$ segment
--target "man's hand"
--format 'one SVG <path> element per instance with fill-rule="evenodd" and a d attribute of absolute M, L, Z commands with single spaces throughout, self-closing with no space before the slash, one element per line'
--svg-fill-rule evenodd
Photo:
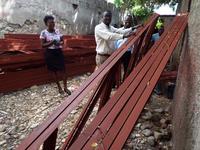
<path fill-rule="evenodd" d="M 127 38 L 131 36 L 135 35 L 135 32 L 132 32 L 127 35 L 125 35 L 124 34 L 123 39 L 126 38 Z"/>
<path fill-rule="evenodd" d="M 142 24 L 140 24 L 135 27 L 137 28 L 145 26 Z"/>
<path fill-rule="evenodd" d="M 138 24 L 140 25 L 137 25 L 133 27 L 132 26 L 132 30 L 134 30 L 140 27 L 143 27 L 143 24 Z"/>

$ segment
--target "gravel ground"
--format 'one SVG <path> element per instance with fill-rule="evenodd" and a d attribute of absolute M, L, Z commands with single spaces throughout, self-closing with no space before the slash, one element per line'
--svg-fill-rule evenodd
<path fill-rule="evenodd" d="M 172 135 L 172 126 L 171 122 L 172 116 L 171 110 L 172 100 L 166 98 L 162 96 L 159 96 L 155 94 L 153 94 L 150 100 L 145 107 L 132 132 L 124 147 L 125 150 L 171 150 L 172 148 L 172 141 L 171 143 Z"/>
<path fill-rule="evenodd" d="M 56 84 L 46 84 L 48 85 L 34 86 L 30 88 L 19 91 L 6 94 L 0 96 L 0 150 L 10 150 L 15 148 L 30 132 L 42 122 L 46 119 L 50 112 L 56 109 L 64 100 L 67 95 L 63 95 L 59 94 Z M 63 130 L 59 130 L 60 132 L 58 142 L 59 144 L 61 141 L 61 137 L 67 135 L 74 124 L 81 111 L 82 107 L 86 101 L 83 101 L 77 108 L 77 109 L 71 112 L 71 113 L 65 121 L 60 127 Z M 69 89 L 73 92 L 75 90 L 87 79 L 90 74 L 89 73 L 82 76 L 78 76 L 68 80 L 68 85 Z"/>
<path fill-rule="evenodd" d="M 10 150 L 15 149 L 18 144 L 35 128 L 42 122 L 46 119 L 50 112 L 56 109 L 64 100 L 67 95 L 60 95 L 55 84 L 48 84 L 46 85 L 36 86 L 26 89 L 19 91 L 6 94 L 0 96 L 0 150 Z M 171 113 L 170 108 L 171 104 L 171 100 L 165 98 L 161 96 L 153 95 L 151 99 L 145 108 L 133 131 L 123 149 L 138 150 L 158 150 L 156 149 L 166 150 L 171 149 Z M 64 140 L 68 135 L 79 115 L 83 107 L 87 100 L 88 95 L 78 107 L 74 110 L 71 113 L 60 127 L 58 135 L 57 148 L 64 142 Z M 73 92 L 75 90 L 87 79 L 90 74 L 89 73 L 84 75 L 75 77 L 68 80 L 68 85 L 69 89 Z M 97 107 L 96 106 L 87 124 L 93 119 L 97 111 Z"/>

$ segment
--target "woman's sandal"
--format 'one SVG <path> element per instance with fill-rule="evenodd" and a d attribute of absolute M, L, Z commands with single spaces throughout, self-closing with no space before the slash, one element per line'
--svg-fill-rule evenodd
<path fill-rule="evenodd" d="M 69 89 L 65 88 L 64 87 L 64 91 L 69 95 L 71 95 L 71 91 Z"/>

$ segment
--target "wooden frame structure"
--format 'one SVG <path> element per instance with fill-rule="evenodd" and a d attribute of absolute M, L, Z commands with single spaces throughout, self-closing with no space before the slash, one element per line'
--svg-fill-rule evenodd
<path fill-rule="evenodd" d="M 135 45 L 139 42 L 141 38 L 146 39 L 139 43 L 141 43 L 136 50 L 141 53 L 141 49 L 147 45 L 150 40 L 150 35 L 147 36 L 147 34 L 151 34 L 153 33 L 152 29 L 154 28 L 158 15 L 154 14 L 149 20 L 143 28 L 139 30 L 136 37 L 130 38 L 128 42 L 119 49 L 113 53 L 113 55 L 107 59 L 105 63 L 101 65 L 99 69 L 94 72 L 85 83 L 83 86 L 82 86 L 67 99 L 63 102 L 59 108 L 55 110 L 49 118 L 30 134 L 30 136 L 26 139 L 19 145 L 18 149 L 22 150 L 25 149 L 38 149 L 43 143 L 43 149 L 49 149 L 47 150 L 55 149 L 56 136 L 58 127 L 64 120 L 67 116 L 82 100 L 92 89 L 94 92 L 90 99 L 88 100 L 87 109 L 89 104 L 90 108 L 86 110 L 88 111 L 83 112 L 81 116 L 77 122 L 77 127 L 76 125 L 71 135 L 71 140 L 70 144 L 64 144 L 67 145 L 71 145 L 76 139 L 81 131 L 81 127 L 79 126 L 83 126 L 87 119 L 90 113 L 93 108 L 92 108 L 97 101 L 98 98 L 101 98 L 101 103 L 100 110 L 102 106 L 103 107 L 109 98 L 111 89 L 110 86 L 112 81 L 110 81 L 115 73 L 115 71 L 119 64 L 120 59 L 130 46 Z M 101 84 L 105 82 L 107 84 Z M 53 145 L 48 145 L 51 143 Z"/>
<path fill-rule="evenodd" d="M 41 48 L 41 46 L 38 34 L 6 34 L 4 39 L 0 39 L 0 83 L 1 81 L 0 88 L 0 93 L 3 92 L 3 93 L 8 92 L 25 88 L 35 85 L 46 84 L 54 81 L 53 77 L 48 71 L 45 65 L 44 58 L 44 49 Z M 66 65 L 67 75 L 69 77 L 82 74 L 88 72 L 93 72 L 95 68 L 95 56 L 96 54 L 95 49 L 95 45 L 94 36 L 70 36 L 64 35 L 64 42 L 65 42 L 63 50 Z"/>
<path fill-rule="evenodd" d="M 148 51 L 148 46 L 158 15 L 154 14 L 145 25 L 144 27 L 139 30 L 136 37 L 131 37 L 128 42 L 112 54 L 112 56 L 107 59 L 88 79 L 83 85 L 68 98 L 50 115 L 48 119 L 32 132 L 18 147 L 19 150 L 33 150 L 38 149 L 42 144 L 44 150 L 55 150 L 57 135 L 59 126 L 69 114 L 82 100 L 91 90 L 94 90 L 86 105 L 75 126 L 70 135 L 61 148 L 62 150 L 67 149 L 77 150 L 82 149 L 94 149 L 93 144 L 96 146 L 95 149 L 112 149 L 114 150 L 122 148 L 125 142 L 145 105 L 167 62 L 183 32 L 187 25 L 187 15 L 177 16 L 174 20 L 172 24 L 155 45 Z M 125 80 L 119 87 L 114 95 L 110 97 L 112 86 L 115 81 L 113 77 L 118 69 L 123 54 L 134 44 L 135 49 L 133 54 L 132 54 Z M 99 100 L 100 100 L 99 112 L 90 125 L 83 131 L 83 129 L 94 107 Z M 121 84 L 122 79 L 119 79 Z"/>

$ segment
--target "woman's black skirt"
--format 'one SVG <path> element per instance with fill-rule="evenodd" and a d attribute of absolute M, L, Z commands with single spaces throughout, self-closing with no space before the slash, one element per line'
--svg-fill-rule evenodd
<path fill-rule="evenodd" d="M 62 50 L 63 49 L 46 49 L 45 54 L 45 61 L 47 65 L 48 70 L 51 71 L 55 72 L 58 71 L 65 71 L 65 65 L 64 56 Z"/>

